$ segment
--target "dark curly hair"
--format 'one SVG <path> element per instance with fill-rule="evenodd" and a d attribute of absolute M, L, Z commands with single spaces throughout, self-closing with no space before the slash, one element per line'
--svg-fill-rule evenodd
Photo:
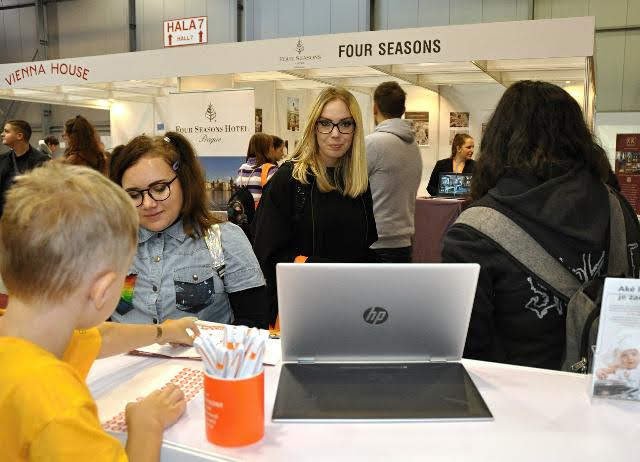
<path fill-rule="evenodd" d="M 535 175 L 543 181 L 556 176 L 558 171 L 567 171 L 582 164 L 596 177 L 606 181 L 610 168 L 605 152 L 595 141 L 584 120 L 580 106 L 565 90 L 551 83 L 527 80 L 518 82 L 512 85 L 505 91 L 488 123 L 481 143 L 479 159 L 476 164 L 471 187 L 472 198 L 478 199 L 494 187 L 507 168 Z"/>

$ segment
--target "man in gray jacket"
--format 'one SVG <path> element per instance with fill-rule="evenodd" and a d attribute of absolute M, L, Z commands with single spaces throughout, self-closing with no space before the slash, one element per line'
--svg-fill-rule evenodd
<path fill-rule="evenodd" d="M 410 122 L 400 119 L 405 111 L 406 94 L 397 82 L 390 81 L 379 84 L 374 93 L 374 116 L 377 125 L 374 132 L 365 138 L 366 151 L 368 163 L 368 172 L 373 201 L 374 213 L 379 239 L 371 246 L 382 262 L 395 263 L 411 263 L 412 244 L 414 232 L 414 222 L 415 202 L 422 172 L 422 161 Z"/>

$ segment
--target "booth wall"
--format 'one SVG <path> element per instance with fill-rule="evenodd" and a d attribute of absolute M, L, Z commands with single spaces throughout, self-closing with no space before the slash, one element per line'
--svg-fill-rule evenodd
<path fill-rule="evenodd" d="M 133 138 L 141 134 L 153 135 L 155 132 L 155 122 L 154 105 L 150 103 L 124 102 L 119 102 L 111 105 L 110 115 L 111 135 L 112 147 L 116 146 L 120 144 L 125 144 Z"/>

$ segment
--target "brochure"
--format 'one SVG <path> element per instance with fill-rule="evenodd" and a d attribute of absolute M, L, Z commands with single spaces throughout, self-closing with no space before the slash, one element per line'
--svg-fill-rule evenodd
<path fill-rule="evenodd" d="M 640 400 L 640 279 L 607 278 L 604 285 L 597 344 L 594 359 L 592 386 L 592 395 L 598 397 L 631 400 Z"/>

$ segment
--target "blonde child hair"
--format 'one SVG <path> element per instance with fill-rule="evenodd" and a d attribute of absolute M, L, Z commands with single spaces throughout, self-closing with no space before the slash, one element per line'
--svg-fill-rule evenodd
<path fill-rule="evenodd" d="M 0 271 L 9 294 L 30 304 L 45 301 L 60 302 L 86 280 L 102 269 L 120 268 L 126 263 L 137 243 L 138 215 L 130 199 L 122 189 L 103 175 L 87 167 L 73 166 L 51 162 L 25 175 L 17 177 L 16 184 L 7 192 L 6 203 L 0 223 Z"/>
<path fill-rule="evenodd" d="M 317 187 L 322 192 L 337 190 L 344 195 L 354 198 L 364 193 L 368 186 L 368 176 L 364 142 L 362 115 L 356 99 L 349 91 L 340 87 L 330 87 L 321 91 L 311 108 L 302 139 L 290 158 L 294 162 L 293 177 L 303 184 L 308 184 L 307 173 L 311 172 L 316 178 Z M 326 104 L 336 100 L 341 100 L 346 104 L 355 122 L 355 128 L 351 146 L 344 156 L 339 159 L 335 171 L 335 176 L 338 181 L 330 181 L 326 168 L 320 160 L 319 149 L 316 137 L 316 124 Z"/>

